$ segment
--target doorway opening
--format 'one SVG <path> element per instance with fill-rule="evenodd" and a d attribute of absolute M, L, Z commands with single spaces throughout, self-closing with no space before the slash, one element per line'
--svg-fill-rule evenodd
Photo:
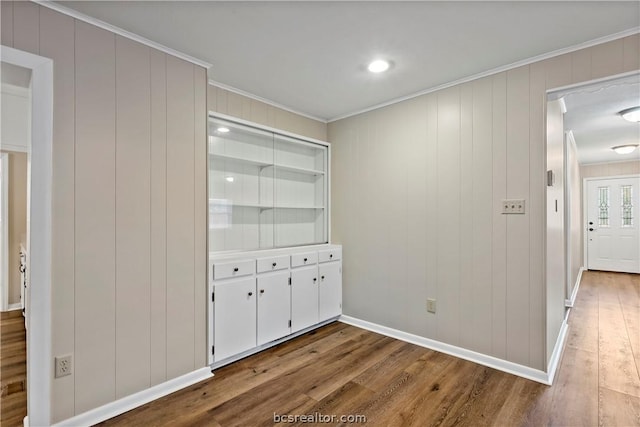
<path fill-rule="evenodd" d="M 28 109 L 27 134 L 27 148 L 17 147 L 16 140 L 9 137 L 10 126 L 5 128 L 5 122 L 20 120 L 10 114 L 20 115 L 20 107 L 6 108 L 4 104 L 10 97 L 2 95 L 2 131 L 0 143 L 0 151 L 6 152 L 9 166 L 2 168 L 2 173 L 12 171 L 11 156 L 15 153 L 21 153 L 26 159 L 26 182 L 22 185 L 27 188 L 24 196 L 26 208 L 25 229 L 18 239 L 22 241 L 23 253 L 17 252 L 17 257 L 24 261 L 23 281 L 27 286 L 23 290 L 27 347 L 27 425 L 49 425 L 51 417 L 51 226 L 53 99 L 53 60 L 1 45 L 0 50 L 1 69 L 3 80 L 11 76 L 19 79 L 29 75 L 30 95 L 24 107 Z M 5 192 L 8 198 L 7 207 L 10 212 L 15 206 L 10 197 L 12 181 L 20 181 L 9 175 L 8 179 L 3 179 L 2 186 L 7 182 L 9 189 Z M 2 252 L 3 260 L 11 255 L 11 241 L 10 247 Z M 11 272 L 10 267 L 1 271 Z M 3 216 L 3 220 L 12 216 Z"/>

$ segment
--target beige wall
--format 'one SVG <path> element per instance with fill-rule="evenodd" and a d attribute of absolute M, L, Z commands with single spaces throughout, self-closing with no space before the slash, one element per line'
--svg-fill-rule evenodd
<path fill-rule="evenodd" d="M 305 117 L 244 96 L 213 85 L 209 84 L 207 102 L 209 111 L 225 114 L 266 126 L 325 141 L 327 140 L 327 124 L 322 122 Z"/>
<path fill-rule="evenodd" d="M 53 355 L 74 354 L 74 375 L 52 380 L 53 421 L 59 421 L 206 365 L 206 70 L 119 36 L 29 2 L 2 2 L 2 44 L 54 59 L 54 67 L 52 347 Z"/>
<path fill-rule="evenodd" d="M 610 162 L 591 164 L 584 164 L 580 166 L 581 178 L 604 177 L 635 174 L 640 174 L 640 160 L 635 161 Z"/>
<path fill-rule="evenodd" d="M 19 253 L 21 243 L 26 247 L 27 193 L 27 153 L 19 153 L 11 152 L 8 154 L 9 172 L 8 209 L 9 213 L 9 277 L 8 300 L 8 304 L 15 304 L 20 303 L 20 290 L 21 286 L 19 266 L 20 260 Z"/>
<path fill-rule="evenodd" d="M 344 245 L 344 312 L 348 315 L 487 354 L 538 369 L 546 369 L 546 332 L 544 235 L 545 231 L 545 116 L 546 90 L 639 69 L 640 36 L 636 35 L 503 72 L 329 124 L 328 136 L 332 144 L 332 224 L 333 240 Z M 500 200 L 504 198 L 526 198 L 527 215 L 500 215 Z M 425 312 L 426 298 L 437 298 L 437 315 Z"/>

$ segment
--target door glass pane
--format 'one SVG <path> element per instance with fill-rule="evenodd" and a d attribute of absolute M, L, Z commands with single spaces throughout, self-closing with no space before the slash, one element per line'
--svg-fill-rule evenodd
<path fill-rule="evenodd" d="M 633 227 L 633 216 L 632 193 L 632 185 L 622 185 L 621 188 L 621 223 L 622 227 Z"/>
<path fill-rule="evenodd" d="M 609 187 L 608 186 L 604 187 L 598 187 L 598 225 L 601 227 L 609 227 L 609 210 L 610 206 Z"/>

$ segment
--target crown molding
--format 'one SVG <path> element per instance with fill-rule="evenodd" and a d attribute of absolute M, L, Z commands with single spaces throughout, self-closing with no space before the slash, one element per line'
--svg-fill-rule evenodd
<path fill-rule="evenodd" d="M 205 68 L 208 69 L 213 65 L 209 63 L 158 43 L 105 22 L 89 16 L 49 0 L 30 0 L 34 3 L 95 26 L 119 35 L 168 54 Z"/>
<path fill-rule="evenodd" d="M 250 98 L 255 100 L 289 112 L 317 121 L 324 123 L 327 123 L 327 119 L 322 118 L 297 110 L 291 108 L 262 97 L 253 94 L 217 81 L 210 79 L 208 81 L 209 84 L 245 97 Z"/>

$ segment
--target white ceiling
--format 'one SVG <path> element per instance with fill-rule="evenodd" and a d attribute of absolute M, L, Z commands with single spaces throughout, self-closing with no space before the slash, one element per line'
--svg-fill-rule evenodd
<path fill-rule="evenodd" d="M 538 2 L 510 1 L 488 2 L 380 2 L 286 2 L 142 1 L 138 2 L 63 1 L 57 3 L 213 64 L 209 74 L 210 79 L 272 101 L 316 118 L 331 120 L 409 95 L 540 55 L 640 27 L 640 2 L 552 1 Z M 376 57 L 393 61 L 391 70 L 381 75 L 372 75 L 366 71 L 366 64 Z"/>
<path fill-rule="evenodd" d="M 640 160 L 640 151 L 637 150 L 630 154 L 622 155 L 614 152 L 611 147 L 622 145 L 640 143 L 640 123 L 632 123 L 623 119 L 618 113 L 628 108 L 640 106 L 640 75 L 636 74 L 628 77 L 604 82 L 570 90 L 565 92 L 563 97 L 567 110 L 564 119 L 565 130 L 572 130 L 578 151 L 579 162 L 583 164 L 610 161 Z"/>

